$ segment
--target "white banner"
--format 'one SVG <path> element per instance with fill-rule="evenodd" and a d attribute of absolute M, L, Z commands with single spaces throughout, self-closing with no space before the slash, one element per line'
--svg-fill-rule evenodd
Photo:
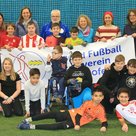
<path fill-rule="evenodd" d="M 77 46 L 72 50 L 70 50 L 66 47 L 63 48 L 63 56 L 66 56 L 68 59 L 68 66 L 70 66 L 71 65 L 69 61 L 71 59 L 69 59 L 72 52 L 76 51 L 80 51 L 82 54 L 84 59 L 83 60 L 84 64 L 90 68 L 93 78 L 93 82 L 95 83 L 102 75 L 104 71 L 103 67 L 104 67 L 105 64 L 112 64 L 110 63 L 114 62 L 115 56 L 119 54 L 123 54 L 124 55 L 126 59 L 126 64 L 128 60 L 132 58 L 135 58 L 134 41 L 132 37 L 120 37 L 122 38 L 118 38 L 112 41 L 109 41 L 105 43 L 103 42 L 98 42 L 92 43 L 87 45 L 87 47 Z M 48 54 L 51 54 L 52 50 L 52 48 L 46 48 L 38 50 L 39 49 L 31 48 L 25 48 L 21 51 L 20 51 L 17 49 L 12 50 L 12 52 L 8 52 L 8 51 L 3 49 L 0 51 L 2 60 L 2 62 L 5 57 L 9 57 L 13 60 L 14 66 L 15 71 L 21 76 L 22 82 L 22 86 L 29 78 L 29 71 L 30 69 L 35 67 L 40 69 L 41 75 L 41 79 L 44 80 L 46 85 L 47 85 L 47 79 L 49 79 L 51 73 L 46 73 L 45 70 L 46 62 L 46 58 Z"/>

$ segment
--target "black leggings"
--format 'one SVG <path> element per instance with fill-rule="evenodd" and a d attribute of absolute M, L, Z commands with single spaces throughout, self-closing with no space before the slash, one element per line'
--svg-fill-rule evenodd
<path fill-rule="evenodd" d="M 57 123 L 51 124 L 43 124 L 35 125 L 35 129 L 51 130 L 66 129 L 75 127 L 74 126 L 74 125 L 70 116 L 69 112 L 50 112 L 42 114 L 32 117 L 32 121 L 36 121 L 44 119 L 55 119 Z"/>
<path fill-rule="evenodd" d="M 20 101 L 18 100 L 20 99 L 16 99 L 10 104 L 2 104 L 1 102 L 1 104 L 3 111 L 5 117 L 11 117 L 13 113 L 18 116 L 23 116 L 23 109 Z"/>

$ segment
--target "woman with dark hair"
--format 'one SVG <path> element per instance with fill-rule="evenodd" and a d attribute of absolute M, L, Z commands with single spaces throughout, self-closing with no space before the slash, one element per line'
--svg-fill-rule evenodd
<path fill-rule="evenodd" d="M 112 12 L 108 11 L 106 11 L 103 16 L 103 25 L 98 27 L 98 28 L 95 35 L 94 40 L 94 41 L 98 41 L 107 42 L 107 40 L 112 40 L 122 35 L 121 34 L 119 27 L 114 25 L 113 22 L 114 17 Z"/>
<path fill-rule="evenodd" d="M 4 21 L 4 17 L 2 13 L 0 13 L 0 48 L 1 46 L 1 37 L 4 35 L 6 35 L 6 27 Z"/>
<path fill-rule="evenodd" d="M 15 35 L 21 37 L 27 34 L 27 28 L 26 30 L 28 22 L 33 21 L 35 23 L 36 27 L 36 34 L 39 34 L 39 28 L 38 23 L 34 20 L 32 18 L 32 14 L 29 8 L 27 7 L 23 7 L 25 8 L 22 8 L 19 19 L 16 24 L 16 26 Z"/>
<path fill-rule="evenodd" d="M 128 12 L 127 19 L 127 23 L 124 28 L 124 33 L 123 34 L 124 36 L 131 35 L 132 35 L 133 39 L 134 37 L 135 49 L 135 54 L 136 52 L 136 9 L 130 9 Z"/>

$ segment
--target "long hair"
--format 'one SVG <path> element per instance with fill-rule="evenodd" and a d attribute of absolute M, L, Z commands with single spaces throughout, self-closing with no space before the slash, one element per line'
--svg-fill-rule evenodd
<path fill-rule="evenodd" d="M 132 24 L 129 18 L 131 12 L 133 12 L 135 15 L 136 17 L 136 9 L 131 9 L 128 11 L 127 18 L 127 22 L 129 25 L 133 25 Z"/>
<path fill-rule="evenodd" d="M 2 25 L 0 26 L 0 30 L 6 30 L 6 26 L 4 22 L 4 17 L 2 13 L 0 13 L 0 15 L 2 18 Z"/>
<path fill-rule="evenodd" d="M 2 66 L 2 70 L 0 74 L 0 79 L 2 80 L 6 80 L 6 73 L 4 67 L 4 65 L 5 61 L 9 61 L 11 65 L 10 78 L 10 79 L 14 81 L 15 79 L 16 81 L 16 75 L 13 67 L 13 63 L 11 59 L 9 58 L 5 58 L 3 61 Z"/>
<path fill-rule="evenodd" d="M 22 17 L 22 13 L 24 9 L 28 9 L 30 13 L 30 17 L 31 19 L 32 15 L 31 11 L 29 7 L 24 7 L 23 9 L 22 7 L 19 18 L 19 23 L 21 23 L 22 24 L 24 20 L 23 15 Z"/>

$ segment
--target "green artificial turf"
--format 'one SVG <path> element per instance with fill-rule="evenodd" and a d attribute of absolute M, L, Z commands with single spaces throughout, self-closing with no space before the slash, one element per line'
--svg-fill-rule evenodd
<path fill-rule="evenodd" d="M 129 124 L 129 132 L 127 133 L 125 133 L 121 131 L 121 127 L 115 115 L 108 115 L 108 125 L 109 123 L 108 129 L 106 133 L 101 133 L 99 130 L 101 125 L 99 121 L 97 120 L 94 121 L 84 126 L 83 125 L 79 131 L 75 131 L 74 129 L 52 131 L 42 130 L 20 130 L 16 128 L 17 124 L 19 124 L 24 117 L 17 117 L 15 116 L 8 118 L 3 117 L 1 113 L 0 115 L 0 136 L 99 136 L 103 135 L 108 136 L 135 136 L 136 132 L 136 126 Z M 34 124 L 45 123 L 52 123 L 55 121 L 53 120 L 41 120 L 43 121 L 33 122 Z"/>

